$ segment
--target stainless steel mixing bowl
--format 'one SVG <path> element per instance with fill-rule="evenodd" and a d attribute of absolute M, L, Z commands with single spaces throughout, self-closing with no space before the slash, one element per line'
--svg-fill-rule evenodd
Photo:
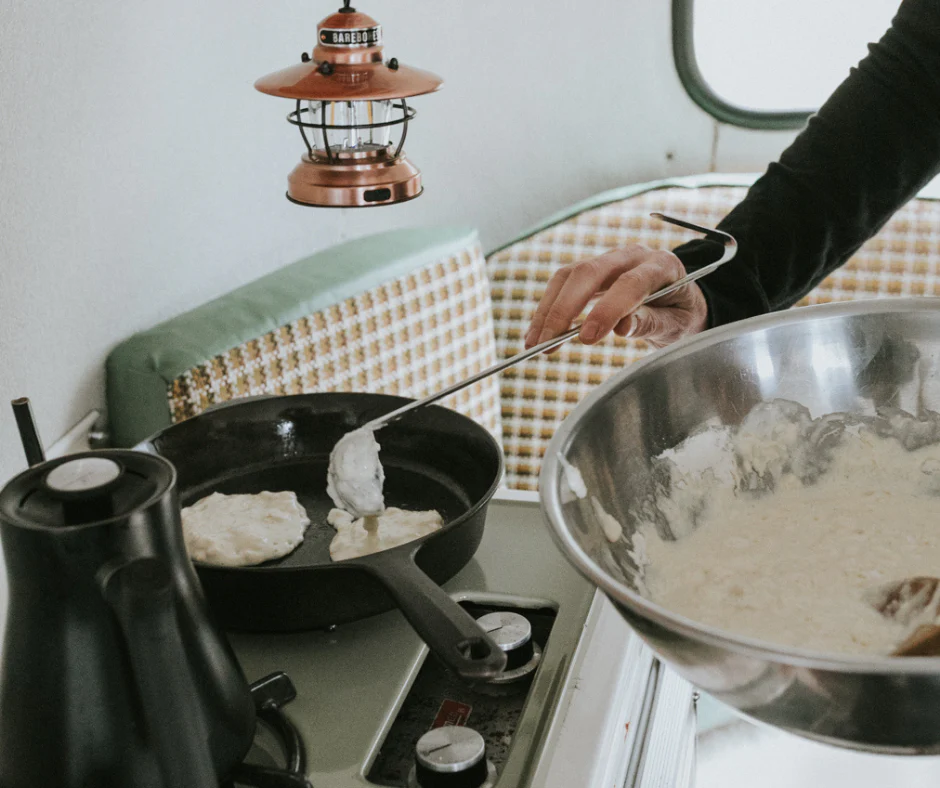
<path fill-rule="evenodd" d="M 885 408 L 900 408 L 913 414 L 940 407 L 940 298 L 866 301 L 808 307 L 756 318 L 695 336 L 657 353 L 615 375 L 580 403 L 555 434 L 543 462 L 540 481 L 542 507 L 558 545 L 573 565 L 613 601 L 626 620 L 665 662 L 698 687 L 753 719 L 818 740 L 863 750 L 896 753 L 940 753 L 940 658 L 852 657 L 798 650 L 727 633 L 676 615 L 639 595 L 626 539 L 610 545 L 590 501 L 591 494 L 622 525 L 628 540 L 634 528 L 630 509 L 652 493 L 651 458 L 679 443 L 712 417 L 734 426 L 759 402 L 780 398 L 803 403 L 815 417 L 838 411 L 873 415 Z M 559 455 L 579 468 L 589 491 L 588 499 L 572 499 Z M 940 539 L 940 503 L 938 499 L 938 535 Z"/>

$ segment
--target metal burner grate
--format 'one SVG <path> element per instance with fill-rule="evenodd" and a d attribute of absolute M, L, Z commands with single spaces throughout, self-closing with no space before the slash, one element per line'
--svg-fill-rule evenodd
<path fill-rule="evenodd" d="M 303 741 L 295 727 L 281 709 L 296 697 L 296 689 L 287 675 L 281 671 L 269 675 L 252 684 L 251 691 L 255 704 L 259 724 L 255 740 L 247 757 L 219 788 L 313 788 L 306 776 L 306 753 Z"/>

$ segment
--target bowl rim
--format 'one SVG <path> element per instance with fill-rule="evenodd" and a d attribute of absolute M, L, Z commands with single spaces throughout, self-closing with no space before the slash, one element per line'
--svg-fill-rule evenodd
<path fill-rule="evenodd" d="M 940 297 L 917 296 L 872 299 L 811 305 L 757 316 L 689 336 L 667 347 L 658 350 L 614 374 L 580 401 L 557 429 L 546 449 L 539 476 L 540 507 L 556 545 L 575 569 L 616 603 L 629 609 L 633 613 L 674 633 L 745 656 L 790 666 L 844 673 L 878 673 L 898 675 L 935 675 L 940 665 L 940 657 L 920 657 L 880 655 L 851 655 L 776 645 L 768 641 L 740 635 L 692 620 L 646 599 L 609 574 L 582 549 L 564 523 L 559 481 L 563 471 L 558 456 L 566 456 L 575 428 L 594 407 L 628 384 L 632 378 L 700 350 L 755 330 L 790 324 L 812 317 L 817 320 L 839 317 L 878 314 L 906 315 L 923 312 L 940 312 Z"/>

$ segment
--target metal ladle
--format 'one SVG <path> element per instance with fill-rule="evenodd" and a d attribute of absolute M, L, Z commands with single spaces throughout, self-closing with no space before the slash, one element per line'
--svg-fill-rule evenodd
<path fill-rule="evenodd" d="M 363 429 L 377 430 L 413 410 L 438 401 L 471 385 L 513 366 L 534 356 L 557 347 L 578 335 L 581 328 L 580 324 L 553 338 L 538 344 L 467 378 L 420 400 L 413 401 L 395 410 L 374 419 L 363 425 Z M 722 244 L 724 248 L 722 256 L 716 261 L 678 280 L 643 299 L 641 306 L 647 305 L 713 272 L 736 255 L 738 246 L 734 237 L 722 231 L 703 227 L 659 213 L 650 213 L 652 217 L 678 226 L 705 234 L 706 238 Z"/>
<path fill-rule="evenodd" d="M 473 384 L 539 354 L 555 348 L 578 335 L 581 324 L 555 337 L 530 348 L 429 396 L 412 402 L 370 421 L 358 428 L 355 432 L 366 430 L 374 432 L 414 410 L 436 402 Z M 707 228 L 659 213 L 652 213 L 651 217 L 688 229 L 705 234 L 706 238 L 722 244 L 724 248 L 722 256 L 716 261 L 686 276 L 648 296 L 641 302 L 641 306 L 649 304 L 711 273 L 735 256 L 738 246 L 734 237 L 723 231 Z M 366 512 L 338 493 L 333 502 L 344 504 L 343 508 L 357 516 L 365 516 L 370 530 L 375 530 L 377 521 L 373 518 L 382 512 Z M 380 465 L 376 450 L 375 456 L 364 456 L 359 459 L 376 470 L 376 478 L 380 478 Z M 334 488 L 339 488 L 334 460 L 336 449 L 331 457 L 328 473 Z M 341 439 L 340 444 L 347 439 L 348 435 Z"/>

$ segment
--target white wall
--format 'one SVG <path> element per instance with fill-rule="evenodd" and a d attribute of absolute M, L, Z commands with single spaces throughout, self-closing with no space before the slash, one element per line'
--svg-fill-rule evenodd
<path fill-rule="evenodd" d="M 663 0 L 598 0 L 574 14 L 566 0 L 466 1 L 372 0 L 359 6 L 384 24 L 387 55 L 441 74 L 447 80 L 441 93 L 416 100 L 419 117 L 409 133 L 408 153 L 424 172 L 427 195 L 406 205 L 357 211 L 302 209 L 284 200 L 285 178 L 301 153 L 299 135 L 283 120 L 291 103 L 259 94 L 251 88 L 256 77 L 294 62 L 314 44 L 316 23 L 340 2 L 225 0 L 89 0 L 83 3 L 4 0 L 0 13 L 0 482 L 24 466 L 8 402 L 13 396 L 31 396 L 42 436 L 49 443 L 103 399 L 102 362 L 116 341 L 339 240 L 396 226 L 443 222 L 473 223 L 489 248 L 555 209 L 608 187 L 670 175 L 719 170 L 760 170 L 791 136 L 735 132 L 739 144 L 716 146 L 714 123 L 684 95 L 671 61 L 669 4 Z"/>

